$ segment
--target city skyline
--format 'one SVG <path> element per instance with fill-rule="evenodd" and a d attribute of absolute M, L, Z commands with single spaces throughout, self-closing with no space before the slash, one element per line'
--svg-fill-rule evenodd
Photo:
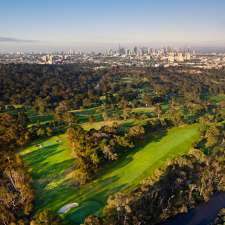
<path fill-rule="evenodd" d="M 225 16 L 223 12 L 225 7 L 225 2 L 218 0 L 213 1 L 211 0 L 202 1 L 198 0 L 184 1 L 173 0 L 169 1 L 161 0 L 157 1 L 137 0 L 128 1 L 108 0 L 110 1 L 96 0 L 97 1 L 83 0 L 72 1 L 46 0 L 35 1 L 21 0 L 22 1 L 9 0 L 0 3 L 0 50 L 46 50 L 75 48 L 89 50 L 109 48 L 118 46 L 119 43 L 126 46 L 137 45 L 143 45 L 157 47 L 169 45 L 177 47 L 219 47 L 221 48 L 225 46 L 225 33 L 224 29 L 225 21 Z"/>

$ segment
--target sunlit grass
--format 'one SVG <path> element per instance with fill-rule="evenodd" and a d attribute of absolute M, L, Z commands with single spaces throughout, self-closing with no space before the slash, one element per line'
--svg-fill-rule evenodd
<path fill-rule="evenodd" d="M 88 214 L 101 214 L 103 208 L 109 195 L 122 190 L 133 187 L 139 183 L 144 178 L 152 174 L 156 169 L 165 165 L 166 161 L 178 155 L 186 153 L 190 148 L 193 142 L 199 138 L 198 124 L 170 129 L 167 134 L 158 134 L 151 138 L 147 144 L 132 151 L 116 162 L 110 164 L 101 171 L 98 178 L 92 182 L 79 188 L 74 186 L 71 174 L 73 170 L 75 163 L 67 144 L 65 135 L 50 138 L 47 140 L 38 141 L 21 152 L 27 164 L 31 169 L 31 173 L 34 180 L 34 186 L 36 190 L 36 208 L 39 209 L 46 207 L 56 211 L 64 205 L 71 202 L 78 202 L 80 207 L 72 210 L 65 215 L 65 219 L 73 221 L 75 224 L 79 224 Z M 37 143 L 42 143 L 42 148 L 38 149 L 35 145 Z M 61 143 L 56 142 L 60 139 Z"/>

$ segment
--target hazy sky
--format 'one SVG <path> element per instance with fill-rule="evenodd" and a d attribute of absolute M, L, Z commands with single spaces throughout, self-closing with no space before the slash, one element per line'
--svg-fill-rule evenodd
<path fill-rule="evenodd" d="M 125 44 L 131 44 L 136 43 L 143 44 L 147 43 L 154 44 L 164 44 L 211 45 L 224 45 L 225 41 L 225 0 L 0 0 L 0 49 L 9 48 L 23 48 L 33 46 L 38 48 L 50 46 L 58 47 L 79 46 L 83 47 L 117 45 L 118 43 Z"/>

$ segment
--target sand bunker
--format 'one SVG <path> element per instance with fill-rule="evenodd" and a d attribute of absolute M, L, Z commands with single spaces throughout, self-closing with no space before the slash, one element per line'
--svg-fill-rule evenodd
<path fill-rule="evenodd" d="M 79 206 L 79 204 L 77 203 L 71 203 L 67 204 L 58 210 L 58 213 L 62 214 L 66 213 L 72 209 L 73 208 L 75 208 Z"/>

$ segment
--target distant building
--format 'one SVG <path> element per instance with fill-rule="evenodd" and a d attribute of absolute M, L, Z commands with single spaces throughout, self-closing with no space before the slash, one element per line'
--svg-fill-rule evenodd
<path fill-rule="evenodd" d="M 179 62 L 183 62 L 184 60 L 183 53 L 182 52 L 178 52 L 176 57 L 176 61 Z"/>
<path fill-rule="evenodd" d="M 138 48 L 135 46 L 133 50 L 134 54 L 137 55 L 138 53 Z"/>
<path fill-rule="evenodd" d="M 119 47 L 118 51 L 119 55 L 125 55 L 126 53 L 124 48 Z"/>
<path fill-rule="evenodd" d="M 191 54 L 188 52 L 186 52 L 185 55 L 185 60 L 187 60 L 187 61 L 191 60 Z"/>
<path fill-rule="evenodd" d="M 44 64 L 53 64 L 53 56 L 51 54 L 47 54 L 49 55 L 43 56 L 40 58 L 43 60 Z"/>
<path fill-rule="evenodd" d="M 168 57 L 168 61 L 169 63 L 173 63 L 175 60 L 174 52 L 169 52 Z"/>

